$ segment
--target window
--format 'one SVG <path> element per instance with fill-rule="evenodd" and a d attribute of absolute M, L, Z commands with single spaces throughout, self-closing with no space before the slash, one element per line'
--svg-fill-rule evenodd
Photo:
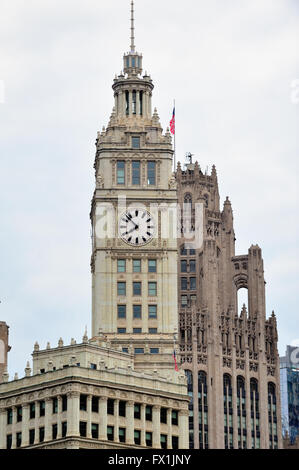
<path fill-rule="evenodd" d="M 126 107 L 126 115 L 129 115 L 129 92 L 127 91 L 125 91 Z"/>
<path fill-rule="evenodd" d="M 115 440 L 114 439 L 114 427 L 112 426 L 107 426 L 107 439 L 111 441 Z"/>
<path fill-rule="evenodd" d="M 167 449 L 167 435 L 161 434 L 160 436 L 161 448 L 163 449 Z"/>
<path fill-rule="evenodd" d="M 140 185 L 140 161 L 133 161 L 132 164 L 132 184 L 135 185 Z"/>
<path fill-rule="evenodd" d="M 152 421 L 152 411 L 153 407 L 150 405 L 146 405 L 145 414 L 147 422 L 148 421 Z"/>
<path fill-rule="evenodd" d="M 92 412 L 98 413 L 99 411 L 99 398 L 94 396 L 92 398 Z"/>
<path fill-rule="evenodd" d="M 146 446 L 151 447 L 152 447 L 152 432 L 146 432 L 146 437 L 145 435 L 146 441 Z"/>
<path fill-rule="evenodd" d="M 112 399 L 108 399 L 107 402 L 107 414 L 114 415 L 114 400 Z"/>
<path fill-rule="evenodd" d="M 53 424 L 55 425 L 52 425 L 52 438 L 53 440 L 57 438 L 57 424 Z"/>
<path fill-rule="evenodd" d="M 149 161 L 147 165 L 148 181 L 148 185 L 155 185 L 156 183 L 156 163 L 152 161 Z"/>
<path fill-rule="evenodd" d="M 229 374 L 224 374 L 223 379 L 223 384 L 224 392 L 223 390 L 224 408 L 224 420 L 225 424 L 224 429 L 224 443 L 226 449 L 233 448 L 233 429 L 232 416 L 233 412 L 232 401 L 232 389 L 231 378 Z"/>
<path fill-rule="evenodd" d="M 141 319 L 142 315 L 141 305 L 133 305 L 133 318 L 136 319 Z"/>
<path fill-rule="evenodd" d="M 133 262 L 133 272 L 141 272 L 141 260 L 139 259 L 134 259 Z"/>
<path fill-rule="evenodd" d="M 187 261 L 185 260 L 181 260 L 181 272 L 187 272 Z"/>
<path fill-rule="evenodd" d="M 141 441 L 141 431 L 137 430 L 134 430 L 134 442 L 136 445 L 140 445 Z"/>
<path fill-rule="evenodd" d="M 191 277 L 190 280 L 190 290 L 196 290 L 196 279 L 195 277 Z"/>
<path fill-rule="evenodd" d="M 123 349 L 122 347 L 122 352 L 127 353 L 128 353 L 128 348 L 124 347 Z"/>
<path fill-rule="evenodd" d="M 167 423 L 167 409 L 165 408 L 161 408 L 160 413 L 160 422 L 163 423 Z"/>
<path fill-rule="evenodd" d="M 135 136 L 133 137 L 132 138 L 132 147 L 135 149 L 139 149 L 140 147 L 140 137 Z M 135 163 L 139 163 L 140 166 L 140 162 L 133 162 Z M 140 183 L 135 183 L 138 184 Z"/>
<path fill-rule="evenodd" d="M 149 334 L 157 334 L 157 328 L 149 328 Z"/>
<path fill-rule="evenodd" d="M 121 273 L 126 272 L 126 260 L 124 259 L 118 259 L 117 262 L 117 272 Z"/>
<path fill-rule="evenodd" d="M 29 432 L 29 445 L 33 445 L 35 440 L 35 429 L 30 429 Z"/>
<path fill-rule="evenodd" d="M 178 449 L 179 440 L 178 436 L 172 436 L 172 449 Z"/>
<path fill-rule="evenodd" d="M 6 441 L 6 447 L 7 449 L 11 449 L 12 445 L 12 436 L 10 433 L 8 436 L 7 434 Z"/>
<path fill-rule="evenodd" d="M 133 90 L 132 95 L 132 114 L 136 114 L 136 90 Z M 136 58 L 132 57 L 132 67 L 135 67 L 135 59 Z M 133 137 L 132 141 L 134 139 Z"/>
<path fill-rule="evenodd" d="M 124 428 L 119 428 L 119 442 L 121 442 L 125 443 L 126 441 L 126 429 Z"/>
<path fill-rule="evenodd" d="M 187 295 L 182 295 L 181 298 L 181 305 L 182 307 L 186 307 L 188 303 L 188 299 Z"/>
<path fill-rule="evenodd" d="M 159 348 L 150 348 L 150 354 L 159 354 Z"/>
<path fill-rule="evenodd" d="M 134 419 L 140 419 L 141 417 L 141 405 L 135 403 L 134 406 Z"/>
<path fill-rule="evenodd" d="M 42 427 L 40 428 L 39 429 L 39 442 L 43 442 L 44 441 L 45 429 L 46 428 Z"/>
<path fill-rule="evenodd" d="M 99 435 L 99 427 L 97 423 L 92 423 L 91 426 L 91 430 L 92 438 L 97 439 L 98 439 Z"/>
<path fill-rule="evenodd" d="M 126 305 L 119 305 L 117 306 L 118 308 L 118 317 L 119 319 L 124 318 L 126 318 Z"/>
<path fill-rule="evenodd" d="M 178 425 L 178 411 L 176 410 L 172 410 L 172 425 Z"/>
<path fill-rule="evenodd" d="M 183 256 L 187 256 L 187 248 L 186 250 L 185 245 L 182 245 L 181 249 L 180 250 L 181 255 Z"/>
<path fill-rule="evenodd" d="M 7 409 L 7 422 L 8 426 L 10 424 L 12 424 L 13 418 L 13 413 L 12 408 L 8 408 L 10 409 Z"/>
<path fill-rule="evenodd" d="M 17 417 L 17 422 L 21 422 L 22 420 L 22 406 L 18 406 L 16 409 Z"/>
<path fill-rule="evenodd" d="M 187 278 L 183 277 L 185 278 L 181 278 L 181 290 L 187 290 Z"/>
<path fill-rule="evenodd" d="M 96 370 L 97 369 L 97 365 L 93 363 L 90 363 L 90 367 L 92 370 Z"/>
<path fill-rule="evenodd" d="M 126 184 L 125 183 L 125 162 L 123 161 L 117 161 L 117 184 L 122 185 Z"/>
<path fill-rule="evenodd" d="M 85 411 L 87 410 L 87 395 L 85 395 L 81 394 L 80 397 L 80 410 Z"/>
<path fill-rule="evenodd" d="M 157 264 L 155 259 L 150 259 L 152 260 L 148 260 L 148 272 L 153 272 L 155 273 L 157 269 Z"/>
<path fill-rule="evenodd" d="M 208 449 L 208 401 L 207 378 L 207 374 L 203 371 L 198 371 L 198 408 L 199 430 L 199 447 L 202 449 Z M 227 418 L 227 415 L 225 414 L 224 418 Z"/>
<path fill-rule="evenodd" d="M 66 437 L 67 431 L 67 422 L 65 421 L 63 422 L 62 423 L 62 437 Z"/>
<path fill-rule="evenodd" d="M 134 351 L 135 354 L 144 354 L 144 348 L 135 348 Z"/>
<path fill-rule="evenodd" d="M 58 401 L 57 397 L 55 398 L 53 398 L 52 401 L 52 413 L 54 414 L 58 413 Z"/>
<path fill-rule="evenodd" d="M 190 272 L 196 272 L 196 261 L 194 260 L 190 260 Z"/>
<path fill-rule="evenodd" d="M 118 328 L 117 330 L 118 334 L 125 334 L 126 332 L 126 328 Z"/>
<path fill-rule="evenodd" d="M 133 328 L 133 334 L 141 334 L 142 333 L 142 329 L 140 328 Z"/>
<path fill-rule="evenodd" d="M 62 412 L 68 411 L 67 410 L 67 395 L 62 395 Z"/>
<path fill-rule="evenodd" d="M 149 305 L 148 308 L 149 319 L 156 319 L 157 317 L 157 305 Z"/>
<path fill-rule="evenodd" d="M 195 249 L 190 249 L 190 253 L 189 251 L 190 256 L 192 256 L 196 254 Z"/>
<path fill-rule="evenodd" d="M 39 402 L 40 408 L 40 417 L 45 416 L 45 401 L 41 401 Z"/>
<path fill-rule="evenodd" d="M 117 295 L 120 296 L 125 296 L 126 294 L 126 282 L 118 282 L 117 285 Z"/>
<path fill-rule="evenodd" d="M 149 282 L 148 285 L 148 295 L 151 296 L 156 296 L 157 294 L 157 283 L 155 282 Z"/>
<path fill-rule="evenodd" d="M 124 401 L 119 401 L 119 416 L 125 417 L 126 415 L 126 402 Z"/>
<path fill-rule="evenodd" d="M 22 441 L 22 434 L 23 433 L 20 432 L 16 433 L 16 446 L 17 448 L 21 447 Z"/>
<path fill-rule="evenodd" d="M 133 282 L 133 296 L 141 296 L 141 282 Z"/>
<path fill-rule="evenodd" d="M 141 91 L 139 92 L 140 104 L 140 115 L 144 114 L 143 113 L 143 91 Z M 138 58 L 139 68 L 141 68 L 141 62 L 140 58 Z"/>

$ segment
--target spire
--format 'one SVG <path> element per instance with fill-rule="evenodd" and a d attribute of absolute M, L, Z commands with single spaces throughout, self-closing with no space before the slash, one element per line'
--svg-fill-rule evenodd
<path fill-rule="evenodd" d="M 134 1 L 132 0 L 131 3 L 131 44 L 130 49 L 131 53 L 134 53 L 135 51 L 135 38 L 134 21 Z"/>

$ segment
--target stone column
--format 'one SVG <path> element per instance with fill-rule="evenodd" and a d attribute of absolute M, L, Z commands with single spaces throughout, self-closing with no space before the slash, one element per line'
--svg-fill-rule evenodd
<path fill-rule="evenodd" d="M 49 397 L 45 399 L 45 419 L 44 423 L 45 429 L 45 441 L 50 441 L 52 438 L 51 420 L 52 412 L 52 399 Z"/>
<path fill-rule="evenodd" d="M 119 399 L 115 399 L 114 404 L 114 440 L 115 442 L 119 442 Z"/>
<path fill-rule="evenodd" d="M 189 414 L 188 410 L 181 410 L 179 413 L 179 449 L 188 449 L 189 447 L 189 435 L 188 424 Z"/>
<path fill-rule="evenodd" d="M 167 409 L 167 449 L 172 449 L 172 409 Z"/>
<path fill-rule="evenodd" d="M 129 104 L 128 102 L 129 110 L 129 116 L 132 116 L 132 92 L 130 89 L 129 94 Z"/>
<path fill-rule="evenodd" d="M 6 449 L 6 419 L 7 421 L 6 410 L 3 408 L 1 408 L 0 411 L 0 431 L 1 429 L 0 436 L 0 449 Z"/>
<path fill-rule="evenodd" d="M 141 444 L 142 446 L 146 446 L 146 406 L 147 405 L 143 404 L 141 406 Z"/>
<path fill-rule="evenodd" d="M 88 394 L 87 401 L 87 438 L 91 438 L 92 437 L 91 430 L 92 411 L 92 396 Z"/>
<path fill-rule="evenodd" d="M 160 427 L 160 408 L 162 408 L 158 405 L 154 405 L 153 408 L 153 448 L 158 449 L 162 448 L 161 447 Z"/>
<path fill-rule="evenodd" d="M 136 115 L 139 116 L 140 114 L 140 91 L 136 90 Z"/>
<path fill-rule="evenodd" d="M 11 448 L 14 449 L 16 448 L 16 427 L 17 419 L 16 408 L 14 405 L 12 408 L 12 428 L 11 426 L 12 432 L 12 444 Z"/>
<path fill-rule="evenodd" d="M 147 117 L 148 117 L 149 112 L 148 107 L 148 93 L 146 90 L 143 95 L 143 99 L 144 111 L 144 116 Z"/>
<path fill-rule="evenodd" d="M 75 391 L 73 391 L 68 393 L 68 399 L 67 422 L 67 437 L 72 436 L 80 436 L 79 427 L 80 413 L 79 409 L 80 397 L 80 393 Z"/>
<path fill-rule="evenodd" d="M 62 397 L 60 396 L 58 396 L 58 406 L 57 423 L 57 439 L 60 439 L 62 436 L 62 416 L 61 418 L 62 412 Z"/>
<path fill-rule="evenodd" d="M 127 404 L 126 408 L 127 424 L 127 443 L 130 444 L 134 444 L 134 401 L 128 401 Z"/>
<path fill-rule="evenodd" d="M 39 428 L 38 424 L 39 408 L 39 402 L 37 401 L 35 401 L 35 411 L 34 428 L 35 432 L 34 433 L 34 444 L 37 444 L 39 441 Z"/>
<path fill-rule="evenodd" d="M 22 410 L 22 447 L 24 447 L 29 445 L 29 404 L 24 404 Z"/>
<path fill-rule="evenodd" d="M 99 404 L 99 414 L 100 418 L 99 427 L 99 439 L 107 441 L 107 397 L 100 397 Z"/>

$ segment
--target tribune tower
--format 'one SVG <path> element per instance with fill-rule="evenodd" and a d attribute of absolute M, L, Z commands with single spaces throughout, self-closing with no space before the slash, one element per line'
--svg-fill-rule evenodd
<path fill-rule="evenodd" d="M 107 128 L 98 133 L 96 144 L 95 168 L 96 186 L 92 202 L 91 217 L 93 244 L 91 265 L 92 269 L 92 333 L 94 337 L 99 336 L 126 352 L 135 353 L 135 368 L 146 368 L 173 369 L 173 341 L 178 325 L 177 290 L 177 242 L 174 230 L 170 235 L 168 228 L 175 225 L 175 214 L 168 207 L 176 207 L 177 199 L 176 183 L 172 172 L 173 153 L 169 129 L 164 135 L 156 108 L 152 113 L 152 93 L 154 86 L 151 78 L 142 68 L 142 55 L 136 51 L 134 28 L 134 5 L 131 1 L 131 40 L 130 51 L 123 56 L 123 71 L 114 80 L 113 87 L 115 104 Z"/>

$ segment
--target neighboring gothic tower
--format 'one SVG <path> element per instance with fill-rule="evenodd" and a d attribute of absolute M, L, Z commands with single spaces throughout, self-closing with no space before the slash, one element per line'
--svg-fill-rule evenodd
<path fill-rule="evenodd" d="M 131 1 L 131 49 L 123 58 L 124 70 L 114 80 L 113 87 L 115 103 L 107 129 L 103 128 L 97 139 L 95 165 L 96 188 L 93 196 L 91 214 L 93 244 L 92 253 L 92 335 L 104 337 L 112 345 L 118 345 L 123 351 L 135 353 L 135 368 L 155 368 L 173 370 L 173 338 L 178 326 L 177 291 L 177 246 L 176 233 L 168 234 L 169 216 L 176 223 L 175 214 L 168 210 L 170 204 L 176 207 L 177 199 L 176 185 L 172 171 L 173 153 L 169 130 L 163 135 L 157 111 L 152 112 L 152 91 L 154 87 L 151 77 L 146 73 L 142 75 L 142 55 L 136 51 L 134 40 L 134 5 Z"/>
<path fill-rule="evenodd" d="M 235 237 L 231 204 L 227 197 L 220 212 L 218 184 L 216 170 L 213 165 L 211 175 L 203 174 L 197 162 L 187 165 L 184 172 L 178 164 L 177 175 L 179 204 L 191 204 L 191 226 L 195 226 L 195 204 L 204 203 L 203 246 L 195 249 L 186 244 L 183 236 L 179 243 L 179 283 L 178 287 L 180 307 L 180 358 L 188 379 L 188 391 L 194 398 L 190 405 L 190 444 L 196 448 L 282 448 L 281 432 L 278 340 L 275 314 L 266 320 L 264 271 L 261 248 L 253 244 L 245 255 L 235 255 Z M 248 289 L 248 311 L 238 305 L 237 293 L 240 288 Z"/>
<path fill-rule="evenodd" d="M 7 354 L 10 350 L 11 348 L 8 344 L 9 331 L 9 327 L 6 323 L 1 321 L 0 324 L 0 383 L 2 382 L 3 378 L 3 374 L 6 372 L 7 368 Z"/>

